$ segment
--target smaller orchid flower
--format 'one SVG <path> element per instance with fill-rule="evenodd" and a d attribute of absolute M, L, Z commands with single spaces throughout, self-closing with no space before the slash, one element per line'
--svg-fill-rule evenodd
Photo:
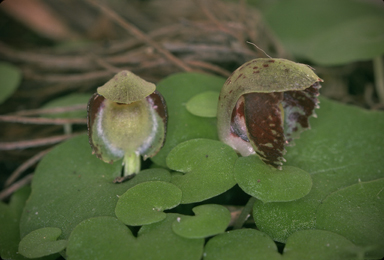
<path fill-rule="evenodd" d="M 255 153 L 266 163 L 280 169 L 285 160 L 282 156 L 286 153 L 285 146 L 293 143 L 293 139 L 298 137 L 302 131 L 309 128 L 309 116 L 316 116 L 313 109 L 318 108 L 318 99 L 320 84 L 323 80 L 318 77 L 309 66 L 282 59 L 263 58 L 250 61 L 240 67 L 228 78 L 223 87 L 219 97 L 217 117 L 218 121 L 218 133 L 220 140 L 232 147 L 244 157 Z"/>
<path fill-rule="evenodd" d="M 155 85 L 144 80 L 129 71 L 121 71 L 105 84 L 97 89 L 97 92 L 90 99 L 88 105 L 88 131 L 89 141 L 92 148 L 93 152 L 97 157 L 105 162 L 112 163 L 117 160 L 123 158 L 124 170 L 124 176 L 130 176 L 139 172 L 141 163 L 140 157 L 141 155 L 146 159 L 153 156 L 160 150 L 164 143 L 166 134 L 167 116 L 166 104 L 164 99 L 161 94 L 157 91 Z"/>

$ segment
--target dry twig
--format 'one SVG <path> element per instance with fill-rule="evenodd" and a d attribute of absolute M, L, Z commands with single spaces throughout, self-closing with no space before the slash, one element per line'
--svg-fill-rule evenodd
<path fill-rule="evenodd" d="M 5 187 L 7 187 L 9 186 L 26 170 L 42 159 L 48 152 L 52 150 L 52 148 L 50 148 L 45 150 L 44 150 L 35 155 L 26 161 L 15 170 L 8 178 L 5 183 Z"/>
<path fill-rule="evenodd" d="M 0 142 L 0 150 L 8 150 L 23 149 L 27 148 L 44 146 L 58 143 L 70 138 L 74 137 L 82 133 L 75 133 L 77 134 L 62 135 L 49 137 L 45 138 L 41 138 L 33 140 L 29 140 L 12 142 Z"/>

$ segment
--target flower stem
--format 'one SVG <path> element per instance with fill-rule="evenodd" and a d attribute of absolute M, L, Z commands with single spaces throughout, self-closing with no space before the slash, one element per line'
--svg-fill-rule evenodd
<path fill-rule="evenodd" d="M 141 163 L 140 156 L 138 153 L 134 152 L 133 153 L 127 154 L 125 154 L 124 159 L 124 177 L 133 175 L 139 172 L 141 167 Z"/>
<path fill-rule="evenodd" d="M 253 197 L 250 197 L 250 198 L 246 204 L 244 208 L 240 214 L 234 225 L 233 229 L 240 229 L 243 225 L 251 213 L 252 211 L 253 206 L 257 199 Z"/>

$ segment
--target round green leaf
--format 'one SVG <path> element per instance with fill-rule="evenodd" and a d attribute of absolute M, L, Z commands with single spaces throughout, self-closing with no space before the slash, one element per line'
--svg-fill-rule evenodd
<path fill-rule="evenodd" d="M 329 259 L 336 260 L 354 260 L 362 259 L 362 255 L 364 254 L 363 250 L 344 237 L 332 232 L 319 230 L 303 230 L 295 233 L 289 237 L 285 246 L 283 255 L 285 260 L 307 259 L 310 255 L 310 259 L 317 260 Z"/>
<path fill-rule="evenodd" d="M 276 245 L 273 240 L 263 233 L 253 229 L 238 229 L 222 234 L 216 236 L 209 240 L 205 247 L 204 256 L 204 260 L 231 260 L 236 259 L 249 260 L 260 259 L 277 260 L 282 259 L 281 255 L 278 253 Z"/>
<path fill-rule="evenodd" d="M 92 95 L 93 94 L 71 94 L 66 96 L 65 96 L 52 100 L 45 104 L 42 108 L 49 108 L 64 107 L 73 105 L 77 105 L 84 104 L 84 106 L 87 104 L 89 99 Z M 80 110 L 61 113 L 44 115 L 44 117 L 61 118 L 86 118 L 87 114 L 87 112 L 85 108 L 84 110 Z"/>
<path fill-rule="evenodd" d="M 226 80 L 220 77 L 198 73 L 178 73 L 168 77 L 158 83 L 157 90 L 162 93 L 163 96 L 167 103 L 168 116 L 167 137 L 163 147 L 156 156 L 150 159 L 155 163 L 164 167 L 166 166 L 166 157 L 171 150 L 180 143 L 191 139 L 198 138 L 218 139 L 217 135 L 216 118 L 199 117 L 192 114 L 186 109 L 186 103 L 193 97 L 203 92 L 210 91 L 220 92 L 220 91 L 225 81 Z"/>
<path fill-rule="evenodd" d="M 0 96 L 0 104 L 4 102 L 6 99 L 10 97 L 20 84 L 22 77 L 21 71 L 15 66 L 9 63 L 4 62 L 0 62 L 0 77 L 1 81 Z"/>
<path fill-rule="evenodd" d="M 184 175 L 176 173 L 172 175 L 171 182 L 177 186 L 182 190 L 182 203 L 189 203 L 198 202 L 218 195 L 228 190 L 236 184 L 233 174 L 233 167 L 235 162 L 238 157 L 232 148 L 218 141 L 206 139 L 193 139 L 182 143 L 175 147 L 169 154 L 167 158 L 167 164 L 170 169 L 180 172 L 185 173 Z"/>
<path fill-rule="evenodd" d="M 125 224 L 134 226 L 145 225 L 163 220 L 167 215 L 161 211 L 176 207 L 180 202 L 182 194 L 180 189 L 171 183 L 158 181 L 154 181 L 152 182 L 147 182 L 139 184 L 125 192 L 118 200 L 115 211 L 116 216 Z"/>
<path fill-rule="evenodd" d="M 369 182 L 361 182 L 330 194 L 322 203 L 319 207 L 316 216 L 316 227 L 320 229 L 330 230 L 343 236 L 349 239 L 357 245 L 368 247 L 369 245 L 373 250 L 366 255 L 372 258 L 380 258 L 384 256 L 384 178 Z"/>
<path fill-rule="evenodd" d="M 19 253 L 26 257 L 31 258 L 36 258 L 58 253 L 66 248 L 67 242 L 66 240 L 56 240 L 61 234 L 61 230 L 58 228 L 50 227 L 46 227 L 33 231 L 27 235 L 20 241 L 19 248 Z"/>
<path fill-rule="evenodd" d="M 274 202 L 293 201 L 305 196 L 310 192 L 312 185 L 312 180 L 309 173 L 298 168 L 290 166 L 284 166 L 282 170 L 278 170 L 261 162 L 256 156 L 250 156 L 248 157 L 242 157 L 238 159 L 235 165 L 235 178 L 239 185 L 244 191 L 252 196 L 257 198 L 265 203 L 268 202 Z"/>
<path fill-rule="evenodd" d="M 171 259 L 200 260 L 203 248 L 204 239 L 189 239 L 183 238 L 175 234 L 171 229 L 172 224 L 179 215 L 175 214 L 167 214 L 166 218 L 159 222 L 144 226 L 139 231 L 136 239 L 127 227 L 117 219 L 113 217 L 99 217 L 87 219 L 79 224 L 73 231 L 68 241 L 67 254 L 68 258 L 73 259 L 85 260 L 90 259 L 106 259 L 123 260 L 127 259 L 134 260 L 152 259 L 167 260 Z"/>
<path fill-rule="evenodd" d="M 98 159 L 93 155 L 86 135 L 81 135 L 65 142 L 59 145 L 43 158 L 36 169 L 32 183 L 32 193 L 25 206 L 20 221 L 20 228 L 21 236 L 24 236 L 34 230 L 47 226 L 60 228 L 63 232 L 59 239 L 67 239 L 73 228 L 82 221 L 91 217 L 102 216 L 115 216 L 115 208 L 119 197 L 130 188 L 140 183 L 150 181 L 170 181 L 170 173 L 164 169 L 151 169 L 143 171 L 130 180 L 119 184 L 113 183 L 114 179 L 121 175 L 121 161 L 113 164 L 107 164 Z"/>
<path fill-rule="evenodd" d="M 217 113 L 217 109 L 218 99 L 220 93 L 215 91 L 208 91 L 196 95 L 189 100 L 186 105 L 187 110 L 194 115 L 202 117 L 216 117 Z"/>
<path fill-rule="evenodd" d="M 220 205 L 210 204 L 205 204 L 193 208 L 193 212 L 195 213 L 195 217 L 189 216 L 184 216 L 178 217 L 176 221 L 172 224 L 173 231 L 177 234 L 183 237 L 190 238 L 202 238 L 215 235 L 224 232 L 228 225 L 231 219 L 231 215 L 228 209 Z"/>

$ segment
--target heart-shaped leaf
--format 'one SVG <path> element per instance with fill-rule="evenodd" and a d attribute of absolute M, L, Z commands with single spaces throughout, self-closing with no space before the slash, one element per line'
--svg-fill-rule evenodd
<path fill-rule="evenodd" d="M 214 91 L 208 91 L 196 95 L 194 96 L 187 102 L 186 107 L 188 111 L 194 115 L 202 117 L 216 117 L 217 113 L 217 107 L 219 95 L 221 93 Z"/>
<path fill-rule="evenodd" d="M 202 254 L 204 239 L 187 239 L 174 234 L 171 228 L 172 224 L 179 215 L 175 214 L 167 214 L 167 218 L 159 222 L 144 226 L 139 231 L 136 239 L 127 227 L 117 219 L 112 217 L 99 217 L 87 219 L 78 225 L 73 231 L 68 241 L 67 254 L 68 258 L 81 260 L 92 259 L 110 259 L 119 260 L 128 259 L 132 260 L 153 259 L 162 259 L 167 260 L 172 259 L 199 260 Z"/>
<path fill-rule="evenodd" d="M 0 104 L 4 102 L 8 97 L 10 97 L 20 84 L 22 77 L 21 71 L 18 68 L 13 65 L 9 63 L 4 62 L 0 62 L 0 76 L 2 83 L 1 81 L 0 100 Z"/>
<path fill-rule="evenodd" d="M 282 170 L 278 170 L 269 166 L 262 162 L 255 156 L 251 156 L 247 157 L 242 157 L 238 159 L 235 165 L 235 178 L 239 185 L 244 191 L 252 196 L 257 198 L 265 203 L 267 202 L 288 201 L 296 200 L 303 197 L 309 193 L 312 186 L 312 182 L 310 174 L 298 168 L 290 166 L 284 166 Z"/>
<path fill-rule="evenodd" d="M 198 202 L 218 195 L 228 190 L 236 184 L 233 174 L 233 167 L 235 162 L 238 157 L 232 148 L 218 141 L 206 139 L 193 139 L 182 143 L 175 147 L 169 154 L 167 158 L 167 164 L 170 169 L 180 172 L 185 173 L 184 175 L 178 174 L 173 174 L 171 182 L 177 186 L 182 190 L 182 203 L 187 203 Z"/>
<path fill-rule="evenodd" d="M 307 259 L 310 255 L 310 259 L 318 260 L 327 259 L 354 259 L 356 260 L 361 259 L 364 254 L 364 250 L 360 248 L 344 237 L 332 232 L 320 230 L 303 230 L 295 233 L 289 237 L 285 246 L 283 255 L 285 260 L 292 259 L 290 260 Z"/>
<path fill-rule="evenodd" d="M 303 169 L 311 174 L 313 184 L 310 193 L 303 198 L 290 202 L 280 202 L 264 203 L 260 201 L 255 202 L 253 214 L 257 227 L 277 241 L 284 242 L 293 233 L 299 230 L 316 228 L 316 212 L 323 200 L 330 194 L 338 190 L 358 183 L 359 179 L 363 182 L 371 181 L 384 177 L 382 154 L 384 143 L 384 113 L 364 110 L 356 107 L 344 105 L 322 98 L 317 120 L 311 119 L 312 130 L 304 132 L 300 139 L 296 140 L 296 146 L 287 147 L 287 164 Z M 367 226 L 366 234 L 374 234 L 379 227 Z M 343 211 L 343 216 L 350 219 L 349 212 Z M 367 214 L 364 221 L 369 222 L 371 217 Z M 356 195 L 350 194 L 350 200 L 354 201 Z M 349 226 L 350 230 L 354 228 Z"/>
<path fill-rule="evenodd" d="M 61 230 L 58 228 L 50 227 L 46 227 L 33 231 L 27 235 L 20 241 L 19 248 L 19 252 L 23 255 L 29 258 L 36 258 L 58 253 L 66 248 L 67 242 L 66 240 L 56 240 L 61 234 Z"/>
<path fill-rule="evenodd" d="M 167 136 L 171 138 L 167 138 L 163 147 L 157 155 L 150 159 L 155 163 L 164 167 L 166 166 L 166 157 L 171 150 L 178 144 L 187 140 L 197 138 L 217 139 L 216 118 L 205 118 L 191 114 L 186 108 L 186 104 L 190 99 L 196 95 L 206 91 L 214 91 L 219 92 L 225 81 L 224 79 L 220 77 L 197 73 L 178 73 L 168 77 L 158 83 L 157 90 L 162 93 L 163 96 L 167 103 L 168 115 L 169 121 L 168 119 Z"/>
<path fill-rule="evenodd" d="M 204 256 L 204 260 L 231 260 L 235 259 L 250 260 L 257 259 L 280 260 L 282 259 L 281 255 L 278 253 L 276 245 L 273 240 L 263 233 L 253 229 L 238 229 L 222 234 L 216 236 L 209 240 L 205 247 Z"/>
<path fill-rule="evenodd" d="M 153 181 L 151 182 L 146 182 L 139 184 L 125 192 L 119 199 L 116 206 L 115 212 L 118 219 L 127 225 L 137 226 L 149 224 L 160 221 L 166 218 L 166 214 L 161 211 L 173 208 L 179 204 L 182 196 L 181 190 L 176 186 L 167 182 Z"/>
<path fill-rule="evenodd" d="M 319 207 L 316 216 L 316 228 L 329 230 L 339 234 L 349 239 L 356 244 L 367 247 L 372 247 L 372 252 L 368 252 L 367 257 L 374 258 L 380 258 L 384 256 L 384 178 L 369 182 L 362 182 L 337 191 L 329 195 L 322 203 Z"/>
<path fill-rule="evenodd" d="M 228 225 L 231 219 L 230 213 L 228 209 L 220 205 L 212 204 L 205 204 L 193 208 L 193 212 L 195 213 L 195 217 L 189 216 L 184 216 L 178 217 L 176 221 L 172 224 L 173 231 L 177 234 L 183 237 L 190 238 L 202 238 L 215 235 L 224 232 Z"/>
<path fill-rule="evenodd" d="M 132 179 L 120 184 L 113 183 L 114 179 L 121 175 L 121 161 L 114 164 L 107 164 L 93 156 L 86 135 L 81 135 L 65 142 L 59 145 L 43 158 L 36 169 L 32 185 L 32 193 L 23 211 L 20 223 L 20 230 L 22 237 L 33 231 L 47 226 L 60 228 L 63 232 L 59 239 L 67 239 L 73 228 L 79 223 L 88 218 L 98 216 L 115 216 L 115 209 L 118 197 L 130 188 L 140 183 L 148 181 L 170 181 L 170 173 L 164 169 L 151 169 L 143 171 L 138 174 Z"/>

